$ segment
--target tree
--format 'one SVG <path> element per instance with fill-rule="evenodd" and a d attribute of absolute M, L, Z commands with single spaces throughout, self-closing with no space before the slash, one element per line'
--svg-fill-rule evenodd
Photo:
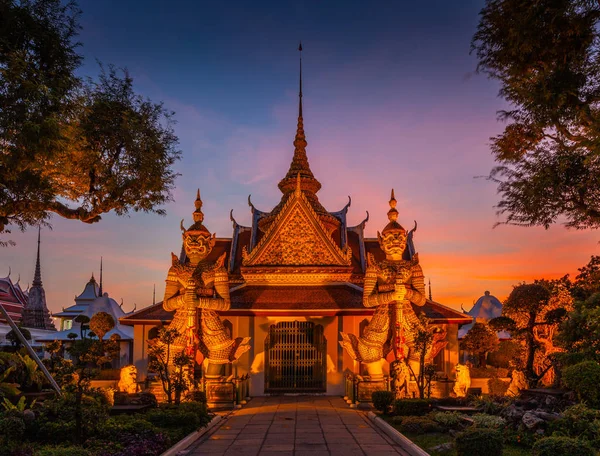
<path fill-rule="evenodd" d="M 530 2 L 518 0 L 488 0 L 480 13 L 480 21 L 470 49 L 478 58 L 477 70 L 500 82 L 500 96 L 510 104 L 510 109 L 498 113 L 501 119 L 509 122 L 503 133 L 491 139 L 491 149 L 499 165 L 490 172 L 489 179 L 497 183 L 501 198 L 497 207 L 499 214 L 505 216 L 504 223 L 527 226 L 539 225 L 547 228 L 560 217 L 565 218 L 567 226 L 579 229 L 600 227 L 600 111 L 597 106 L 600 101 L 600 27 L 600 3 L 594 0 L 542 0 Z"/>
<path fill-rule="evenodd" d="M 496 331 L 508 330 L 515 339 L 523 341 L 525 346 L 525 352 L 524 373 L 531 387 L 535 386 L 552 367 L 551 359 L 547 356 L 559 350 L 554 347 L 554 337 L 560 322 L 564 319 L 573 301 L 560 285 L 561 280 L 554 281 L 540 280 L 530 284 L 525 283 L 515 286 L 503 305 L 501 317 L 494 318 L 489 322 L 490 328 Z M 538 358 L 536 364 L 536 354 Z"/>
<path fill-rule="evenodd" d="M 115 327 L 115 322 L 113 317 L 109 314 L 105 312 L 97 312 L 90 321 L 89 326 L 90 330 L 94 332 L 100 340 L 103 340 L 105 334 Z"/>
<path fill-rule="evenodd" d="M 15 332 L 11 329 L 6 335 L 6 339 L 11 342 L 11 344 L 14 348 L 16 350 L 20 349 L 23 345 L 21 341 Z M 19 325 L 19 329 L 21 333 L 27 341 L 31 341 L 32 339 L 31 333 L 28 329 L 24 328 Z"/>
<path fill-rule="evenodd" d="M 488 352 L 491 352 L 497 349 L 499 344 L 497 334 L 489 328 L 486 324 L 482 323 L 476 322 L 461 341 L 461 349 L 469 351 L 478 356 L 479 366 L 485 368 L 486 366 L 486 356 Z"/>
<path fill-rule="evenodd" d="M 158 330 L 158 336 L 148 342 L 149 369 L 156 373 L 161 381 L 168 403 L 180 404 L 181 394 L 189 388 L 189 374 L 188 369 L 192 358 L 185 354 L 184 350 L 178 353 L 172 353 L 172 345 L 180 335 L 179 331 L 174 328 L 167 328 L 163 327 Z"/>
<path fill-rule="evenodd" d="M 573 285 L 573 294 L 575 299 L 584 300 L 595 293 L 600 292 L 600 256 L 593 255 L 587 265 L 584 266 L 578 269 L 579 272 Z"/>
<path fill-rule="evenodd" d="M 83 415 L 82 411 L 84 394 L 89 391 L 91 379 L 95 377 L 102 366 L 114 359 L 118 358 L 120 350 L 118 338 L 112 337 L 107 340 L 88 338 L 83 332 L 81 340 L 73 340 L 71 344 L 66 350 L 70 355 L 73 360 L 72 370 L 77 374 L 73 377 L 74 382 L 68 386 L 73 389 L 75 394 L 75 413 L 76 437 L 77 441 L 81 443 L 84 439 L 85 430 L 83 424 Z M 89 321 L 91 326 L 103 326 L 105 320 L 103 316 L 97 317 L 97 313 Z"/>
<path fill-rule="evenodd" d="M 414 336 L 412 350 L 417 356 L 419 364 L 419 371 L 416 375 L 409 362 L 407 364 L 413 376 L 415 377 L 420 398 L 424 399 L 426 395 L 429 399 L 431 392 L 431 383 L 435 375 L 436 370 L 434 365 L 426 363 L 428 353 L 434 344 L 435 334 L 434 330 L 429 325 L 429 320 L 422 313 L 419 317 L 419 323 L 413 326 Z"/>
<path fill-rule="evenodd" d="M 127 72 L 112 67 L 102 68 L 97 80 L 81 78 L 75 74 L 82 62 L 76 39 L 79 28 L 79 10 L 74 2 L 63 3 L 59 0 L 0 0 L 0 233 L 9 231 L 11 224 L 23 230 L 29 226 L 47 222 L 50 214 L 91 223 L 98 222 L 103 214 L 114 210 L 119 216 L 134 211 L 165 213 L 159 206 L 170 200 L 176 174 L 171 168 L 180 155 L 173 129 L 173 114 L 160 104 L 143 98 L 134 92 L 132 79 Z"/>

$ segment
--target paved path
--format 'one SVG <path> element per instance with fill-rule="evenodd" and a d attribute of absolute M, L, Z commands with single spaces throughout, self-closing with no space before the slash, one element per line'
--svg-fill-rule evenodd
<path fill-rule="evenodd" d="M 266 456 L 270 455 L 311 456 L 338 455 L 343 456 L 365 456 L 408 455 L 371 423 L 364 413 L 350 408 L 341 398 L 328 396 L 279 396 L 253 398 L 246 406 L 233 414 L 217 429 L 194 444 L 186 454 L 190 456 Z"/>

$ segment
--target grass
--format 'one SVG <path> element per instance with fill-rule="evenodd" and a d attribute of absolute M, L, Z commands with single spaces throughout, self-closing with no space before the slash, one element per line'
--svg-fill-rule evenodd
<path fill-rule="evenodd" d="M 426 451 L 432 456 L 455 456 L 456 454 L 454 450 L 450 452 L 441 452 L 431 451 L 430 448 L 431 448 L 444 443 L 452 442 L 453 439 L 451 435 L 447 433 L 437 433 L 423 434 L 419 435 L 415 434 L 405 433 L 404 435 L 420 447 Z M 530 456 L 531 452 L 529 449 L 517 446 L 505 445 L 503 451 L 503 456 Z"/>

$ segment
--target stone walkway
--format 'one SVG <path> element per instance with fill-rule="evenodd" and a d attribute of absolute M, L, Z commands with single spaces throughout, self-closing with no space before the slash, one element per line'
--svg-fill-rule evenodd
<path fill-rule="evenodd" d="M 243 456 L 267 455 L 314 456 L 337 455 L 344 456 L 363 456 L 408 455 L 382 432 L 373 425 L 364 413 L 350 408 L 341 398 L 326 396 L 278 396 L 254 398 L 243 408 L 235 412 L 216 429 L 191 446 L 185 453 L 189 456 Z"/>

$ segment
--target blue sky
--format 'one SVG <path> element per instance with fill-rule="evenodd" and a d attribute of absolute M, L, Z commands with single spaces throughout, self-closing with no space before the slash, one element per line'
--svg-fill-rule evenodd
<path fill-rule="evenodd" d="M 298 40 L 303 42 L 304 115 L 311 169 L 324 186 L 318 196 L 328 211 L 341 209 L 351 194 L 350 223 L 358 223 L 370 212 L 367 234 L 372 236 L 385 225 L 390 188 L 395 187 L 401 224 L 408 226 L 418 219 L 417 246 L 426 276 L 432 279 L 434 298 L 451 306 L 469 305 L 487 289 L 501 298 L 508 294 L 513 284 L 538 277 L 558 277 L 586 264 L 591 254 L 599 254 L 598 233 L 569 231 L 559 225 L 547 230 L 500 226 L 494 230 L 496 196 L 494 184 L 474 177 L 487 174 L 493 165 L 487 139 L 503 130 L 495 112 L 505 106 L 497 96 L 498 84 L 475 73 L 476 61 L 468 52 L 483 1 L 431 2 L 275 2 L 107 1 L 80 1 L 84 66 L 81 73 L 93 76 L 99 72 L 96 60 L 130 70 L 137 91 L 175 111 L 183 159 L 175 167 L 181 174 L 166 216 L 135 214 L 126 219 L 107 214 L 99 224 L 91 226 L 54 218 L 54 230 L 42 233 L 44 282 L 51 311 L 72 304 L 73 295 L 80 292 L 92 271 L 98 272 L 100 254 L 104 256 L 106 290 L 117 299 L 124 298 L 125 310 L 150 304 L 154 283 L 160 299 L 172 251 L 180 251 L 179 220 L 190 221 L 196 187 L 202 190 L 207 227 L 222 237 L 231 236 L 230 208 L 239 223 L 249 224 L 248 193 L 257 207 L 269 211 L 281 198 L 276 183 L 286 174 L 292 155 L 297 112 Z M 0 265 L 21 275 L 23 285 L 33 279 L 35 232 L 13 235 L 18 246 L 0 251 Z"/>

